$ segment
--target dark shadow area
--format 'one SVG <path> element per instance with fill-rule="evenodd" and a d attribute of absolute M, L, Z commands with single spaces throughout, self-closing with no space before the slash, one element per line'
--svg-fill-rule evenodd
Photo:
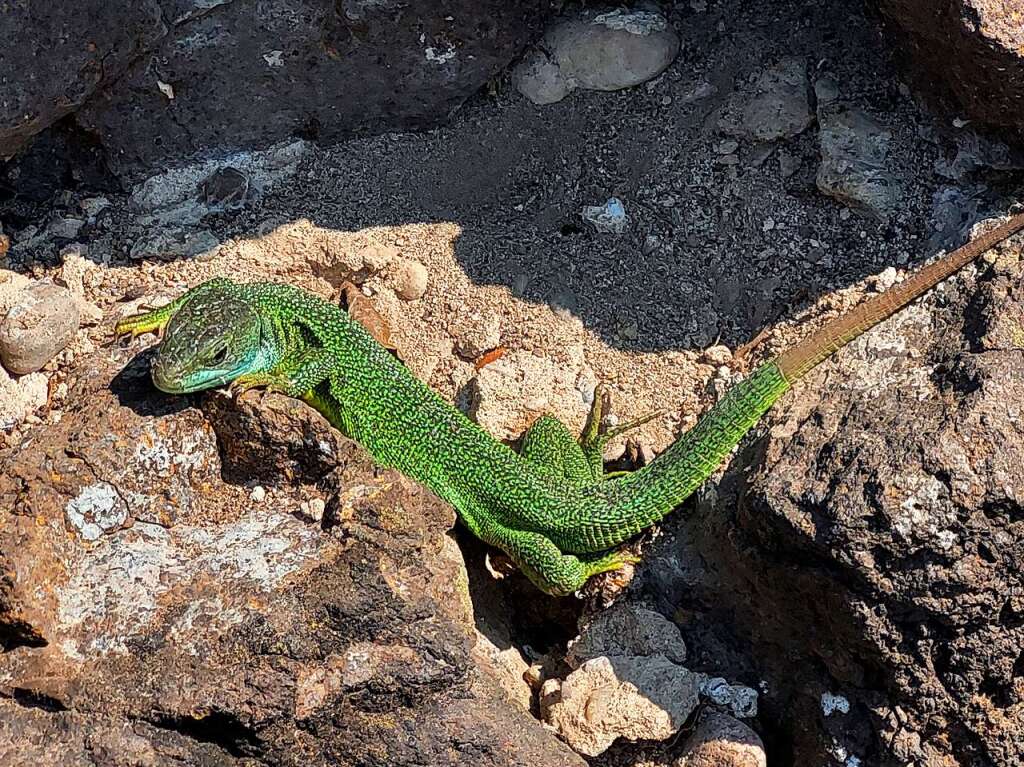
<path fill-rule="evenodd" d="M 830 2 L 723 5 L 713 13 L 695 15 L 677 7 L 674 18 L 685 39 L 679 58 L 655 85 L 611 94 L 576 92 L 560 103 L 537 108 L 514 93 L 471 101 L 452 125 L 429 133 L 349 143 L 308 170 L 318 181 L 288 183 L 273 196 L 283 221 L 307 216 L 318 226 L 347 231 L 411 223 L 455 222 L 463 229 L 454 246 L 457 262 L 475 284 L 503 286 L 527 301 L 566 308 L 611 346 L 638 351 L 703 348 L 719 340 L 733 347 L 749 341 L 758 331 L 826 293 L 907 260 L 915 262 L 963 240 L 969 223 L 988 212 L 976 199 L 970 211 L 953 211 L 942 241 L 932 239 L 932 194 L 944 180 L 922 171 L 943 156 L 940 142 L 921 141 L 917 131 L 932 121 L 903 96 L 885 50 L 861 6 Z M 810 84 L 826 74 L 842 83 L 843 97 L 881 120 L 894 136 L 888 162 L 905 187 L 901 214 L 886 224 L 845 211 L 814 186 L 820 151 L 817 124 L 788 140 L 771 143 L 739 140 L 738 166 L 719 163 L 717 116 L 754 75 L 789 55 L 806 61 Z M 622 200 L 629 219 L 622 235 L 598 233 L 579 214 L 586 205 L 600 205 L 613 195 Z M 251 210 L 223 223 L 232 236 L 249 236 L 267 212 Z M 691 94 L 704 84 L 713 94 L 696 100 Z M 633 323 L 636 333 L 623 335 L 622 326 Z M 814 67 L 827 57 L 827 73 Z"/>
<path fill-rule="evenodd" d="M 109 385 L 110 391 L 117 397 L 119 404 L 130 409 L 138 415 L 153 417 L 167 416 L 181 411 L 196 404 L 196 395 L 168 395 L 155 388 L 150 377 L 150 363 L 157 349 L 153 346 L 146 349 L 135 356 L 114 376 Z"/>
<path fill-rule="evenodd" d="M 460 525 L 455 528 L 454 535 L 465 560 L 469 582 L 469 589 L 477 629 L 501 651 L 513 646 L 528 649 L 526 654 L 536 657 L 554 651 L 564 650 L 566 643 L 578 633 L 577 624 L 585 603 L 573 597 L 552 597 L 541 592 L 519 570 L 509 570 L 499 581 L 488 569 L 486 560 L 490 555 L 492 567 L 502 565 L 495 561 L 504 556 L 473 536 Z"/>
<path fill-rule="evenodd" d="M 107 167 L 103 151 L 95 137 L 75 123 L 74 116 L 70 115 L 35 137 L 26 149 L 10 161 L 0 165 L 0 220 L 9 228 L 16 229 L 35 223 L 48 211 L 56 196 L 66 192 L 85 191 L 92 193 L 116 193 L 121 191 L 121 184 Z"/>

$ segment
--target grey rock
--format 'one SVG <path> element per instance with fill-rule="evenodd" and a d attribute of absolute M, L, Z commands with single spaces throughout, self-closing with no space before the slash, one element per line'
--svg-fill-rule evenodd
<path fill-rule="evenodd" d="M 240 170 L 232 166 L 228 165 L 219 168 L 202 181 L 199 194 L 200 200 L 210 211 L 217 212 L 241 209 L 254 199 L 254 189 L 248 176 Z"/>
<path fill-rule="evenodd" d="M 763 743 L 758 735 L 746 725 L 727 715 L 711 710 L 706 710 L 701 714 L 696 728 L 687 740 L 682 753 L 673 763 L 673 767 L 766 767 L 767 759 Z"/>
<path fill-rule="evenodd" d="M 716 677 L 706 680 L 701 687 L 701 693 L 716 705 L 729 708 L 735 718 L 743 719 L 756 717 L 758 712 L 758 694 L 756 690 L 747 686 L 730 684 L 725 678 Z"/>
<path fill-rule="evenodd" d="M 213 250 L 221 244 L 218 238 L 209 230 L 191 231 L 159 230 L 133 243 L 129 256 L 133 259 L 154 258 L 164 260 L 171 260 L 177 258 L 190 258 L 200 256 Z"/>
<path fill-rule="evenodd" d="M 80 201 L 79 205 L 82 210 L 90 220 L 95 220 L 98 215 L 104 210 L 110 207 L 111 203 L 109 199 L 104 196 L 93 197 L 85 198 Z"/>
<path fill-rule="evenodd" d="M 550 679 L 543 684 L 540 699 L 541 717 L 554 727 L 573 749 L 588 756 L 596 756 L 604 752 L 620 737 L 629 740 L 664 740 L 676 733 L 698 704 L 699 676 L 659 655 L 639 658 L 630 656 L 600 657 L 587 661 L 564 680 Z"/>
<path fill-rule="evenodd" d="M 705 80 L 700 80 L 695 83 L 684 91 L 680 98 L 681 103 L 686 104 L 692 103 L 703 100 L 712 96 L 717 92 L 716 86 Z"/>
<path fill-rule="evenodd" d="M 154 223 L 181 227 L 195 225 L 207 215 L 246 206 L 283 181 L 293 176 L 302 161 L 312 154 L 312 146 L 308 141 L 296 140 L 277 144 L 264 150 L 237 152 L 219 159 L 198 162 L 167 170 L 135 185 L 128 201 L 133 210 L 148 214 L 148 220 Z"/>
<path fill-rule="evenodd" d="M 752 86 L 744 89 L 733 99 L 730 110 L 720 119 L 719 128 L 726 134 L 759 141 L 772 141 L 790 138 L 804 131 L 813 122 L 808 96 L 809 85 L 805 62 L 801 59 L 792 57 L 783 59 L 761 73 Z"/>
<path fill-rule="evenodd" d="M 561 21 L 548 31 L 540 48 L 531 52 L 515 70 L 514 79 L 520 92 L 536 104 L 547 104 L 560 100 L 576 88 L 611 91 L 632 87 L 652 79 L 666 69 L 679 51 L 679 38 L 663 16 L 650 11 L 620 9 Z"/>
<path fill-rule="evenodd" d="M 816 185 L 821 192 L 882 221 L 886 221 L 900 209 L 902 197 L 901 183 L 889 167 L 889 153 L 892 134 L 864 111 L 838 101 L 819 103 L 818 113 L 821 160 L 816 177 Z"/>
<path fill-rule="evenodd" d="M 628 226 L 628 218 L 622 202 L 617 198 L 608 199 L 603 205 L 584 207 L 581 213 L 582 217 L 592 225 L 599 233 L 621 234 L 625 232 Z"/>
<path fill-rule="evenodd" d="M 424 128 L 442 123 L 469 97 L 520 53 L 546 15 L 542 0 L 520 0 L 516 2 L 435 0 L 410 5 L 362 0 L 341 5 L 303 0 L 268 0 L 260 4 L 260 24 L 252 24 L 252 8 L 241 2 L 176 2 L 170 26 L 156 44 L 143 47 L 123 75 L 76 113 L 76 121 L 98 136 L 117 175 L 131 182 L 161 167 L 223 155 L 242 148 L 261 148 L 299 134 L 330 143 L 360 134 Z"/>
<path fill-rule="evenodd" d="M 686 646 L 679 630 L 673 623 L 656 611 L 626 602 L 620 602 L 596 615 L 583 629 L 578 637 L 569 643 L 566 661 L 575 668 L 590 659 L 602 656 L 624 655 L 640 657 L 662 655 L 678 665 L 686 661 Z"/>
<path fill-rule="evenodd" d="M 959 181 L 967 179 L 974 174 L 991 170 L 1000 171 L 1017 171 L 1024 168 L 1024 149 L 1019 145 L 1012 147 L 1005 143 L 989 137 L 982 136 L 972 130 L 963 130 L 956 137 L 956 152 L 951 162 L 943 158 L 936 162 L 936 172 L 945 177 Z"/>
<path fill-rule="evenodd" d="M 816 98 L 820 105 L 835 101 L 839 98 L 840 94 L 838 83 L 829 77 L 821 77 L 815 81 L 814 88 Z"/>
<path fill-rule="evenodd" d="M 576 88 L 576 84 L 564 73 L 558 62 L 543 50 L 535 49 L 527 53 L 514 72 L 514 80 L 518 91 L 536 105 L 544 105 L 559 102 Z"/>
<path fill-rule="evenodd" d="M 0 160 L 13 155 L 34 135 L 81 107 L 105 84 L 123 74 L 139 51 L 150 49 L 167 31 L 162 19 L 160 4 L 154 0 L 107 2 L 99 0 L 92 2 L 60 3 L 19 3 L 6 6 L 0 18 L 0 37 L 9 42 L 0 48 L 0 99 Z"/>
<path fill-rule="evenodd" d="M 410 7 L 360 0 L 340 6 L 305 0 L 270 0 L 260 5 L 260 24 L 252 25 L 252 8 L 229 0 L 112 1 L 88 0 L 73 4 L 15 5 L 0 17 L 0 38 L 19 41 L 0 50 L 0 72 L 18 72 L 19 76 L 0 79 L 0 159 L 13 155 L 34 135 L 68 114 L 97 140 L 112 170 L 124 182 L 134 182 L 168 166 L 226 155 L 241 149 L 261 148 L 298 134 L 330 142 L 369 132 L 423 128 L 445 122 L 457 107 L 519 54 L 543 22 L 548 5 L 540 0 L 520 0 L 514 3 L 429 0 Z"/>
<path fill-rule="evenodd" d="M 71 240 L 75 239 L 86 222 L 81 219 L 69 217 L 57 217 L 50 221 L 47 227 L 47 234 L 52 237 Z"/>
<path fill-rule="evenodd" d="M 981 216 L 985 198 L 985 187 L 975 185 L 965 188 L 948 186 L 942 187 L 935 191 L 932 197 L 932 208 L 929 216 L 930 234 L 928 240 L 929 249 L 937 250 L 950 250 L 965 242 L 969 237 L 972 226 Z"/>
<path fill-rule="evenodd" d="M 51 283 L 37 282 L 27 287 L 18 294 L 0 324 L 0 361 L 9 372 L 19 375 L 32 373 L 40 369 L 70 343 L 79 328 L 79 310 L 70 291 Z"/>

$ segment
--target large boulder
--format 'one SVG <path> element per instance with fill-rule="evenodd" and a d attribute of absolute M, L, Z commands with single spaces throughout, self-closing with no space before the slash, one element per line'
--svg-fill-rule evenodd
<path fill-rule="evenodd" d="M 140 51 L 152 49 L 167 32 L 158 1 L 119 2 L 34 3 L 29 0 L 17 0 L 0 8 L 0 33 L 7 42 L 0 47 L 0 160 L 12 155 L 34 135 L 82 106 L 102 84 L 115 81 Z"/>
<path fill-rule="evenodd" d="M 435 0 L 413 4 L 383 0 L 329 3 L 322 0 L 268 0 L 257 5 L 236 0 L 148 0 L 143 3 L 86 1 L 78 4 L 17 4 L 0 14 L 0 36 L 15 43 L 0 50 L 0 72 L 18 72 L 18 77 L 0 77 L 0 157 L 12 155 L 34 134 L 68 114 L 99 141 L 115 174 L 131 180 L 163 167 L 239 149 L 261 147 L 294 136 L 334 141 L 357 134 L 430 127 L 445 121 L 451 112 L 499 71 L 531 40 L 548 4 L 543 0 L 521 0 L 512 3 Z"/>
<path fill-rule="evenodd" d="M 892 41 L 915 85 L 921 92 L 951 109 L 955 115 L 1004 132 L 1019 141 L 1024 140 L 1024 19 L 1019 3 L 993 0 L 876 0 Z"/>
<path fill-rule="evenodd" d="M 361 448 L 339 437 L 314 411 L 284 397 L 249 395 L 231 404 L 223 394 L 170 398 L 153 390 L 143 356 L 124 366 L 132 353 L 118 348 L 91 356 L 74 377 L 69 403 L 61 419 L 0 459 L 0 694 L 0 762 L 6 765 L 68 764 L 493 765 L 582 765 L 581 761 L 518 706 L 508 701 L 487 669 L 476 666 L 472 614 L 462 557 L 448 533 L 455 519 L 451 507 L 396 473 L 375 468 Z M 298 439 L 315 455 L 305 460 L 289 445 Z"/>
<path fill-rule="evenodd" d="M 715 492 L 708 492 L 692 524 L 716 599 L 725 604 L 753 645 L 767 693 L 762 702 L 768 716 L 783 724 L 799 763 L 824 763 L 842 753 L 868 764 L 1018 765 L 1024 761 L 1024 505 L 1024 419 L 1024 377 L 1021 282 L 1024 264 L 1006 255 L 974 279 L 969 271 L 857 341 L 815 372 L 769 416 L 767 437 L 748 444 Z M 685 578 L 656 557 L 663 575 L 655 587 L 669 599 Z"/>

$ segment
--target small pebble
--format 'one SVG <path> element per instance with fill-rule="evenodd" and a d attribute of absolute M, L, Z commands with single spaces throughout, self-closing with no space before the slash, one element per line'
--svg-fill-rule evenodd
<path fill-rule="evenodd" d="M 252 488 L 250 495 L 251 499 L 256 503 L 262 503 L 266 497 L 266 490 L 263 486 L 257 485 Z"/>
<path fill-rule="evenodd" d="M 418 261 L 398 257 L 391 265 L 390 277 L 396 294 L 401 298 L 408 301 L 417 300 L 423 297 L 427 289 L 429 275 L 426 267 Z"/>
<path fill-rule="evenodd" d="M 94 219 L 99 213 L 111 205 L 110 201 L 105 197 L 91 197 L 81 200 L 79 205 L 82 210 L 90 219 Z"/>
<path fill-rule="evenodd" d="M 897 270 L 893 267 L 888 267 L 882 272 L 874 277 L 874 287 L 879 292 L 884 292 L 893 286 L 897 281 L 898 275 Z"/>
<path fill-rule="evenodd" d="M 84 225 L 85 221 L 77 218 L 63 217 L 52 220 L 48 227 L 50 235 L 54 237 L 66 239 L 75 239 Z"/>
<path fill-rule="evenodd" d="M 12 373 L 22 375 L 38 371 L 68 345 L 78 331 L 80 320 L 79 309 L 70 290 L 50 283 L 36 282 L 20 292 L 0 324 L 0 362 Z"/>
<path fill-rule="evenodd" d="M 718 366 L 725 365 L 728 361 L 732 359 L 732 352 L 727 346 L 719 344 L 708 348 L 704 351 L 704 356 L 707 361 Z"/>
<path fill-rule="evenodd" d="M 304 502 L 300 506 L 301 511 L 313 521 L 317 522 L 322 521 L 326 505 L 324 500 L 319 498 L 314 498 Z"/>

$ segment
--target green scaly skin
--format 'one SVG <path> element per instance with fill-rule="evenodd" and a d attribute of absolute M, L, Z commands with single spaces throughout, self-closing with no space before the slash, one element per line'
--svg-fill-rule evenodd
<path fill-rule="evenodd" d="M 193 288 L 167 306 L 122 320 L 114 330 L 120 335 L 166 330 L 152 367 L 153 383 L 164 392 L 183 393 L 227 385 L 239 392 L 257 385 L 302 399 L 320 411 L 344 434 L 362 444 L 380 464 L 395 468 L 427 486 L 456 509 L 463 523 L 475 536 L 505 551 L 536 585 L 549 594 L 562 595 L 576 591 L 594 574 L 612 570 L 637 559 L 611 549 L 664 517 L 713 474 L 744 435 L 796 380 L 825 357 L 1003 238 L 1024 226 L 1024 215 L 924 269 L 888 293 L 875 297 L 817 332 L 809 340 L 760 367 L 738 384 L 691 429 L 646 467 L 614 480 L 603 473 L 602 448 L 612 434 L 599 431 L 603 396 L 597 392 L 590 422 L 578 441 L 559 420 L 545 415 L 525 433 L 520 453 L 498 441 L 420 381 L 341 309 L 296 287 L 270 283 L 237 284 L 226 279 L 214 279 Z"/>

